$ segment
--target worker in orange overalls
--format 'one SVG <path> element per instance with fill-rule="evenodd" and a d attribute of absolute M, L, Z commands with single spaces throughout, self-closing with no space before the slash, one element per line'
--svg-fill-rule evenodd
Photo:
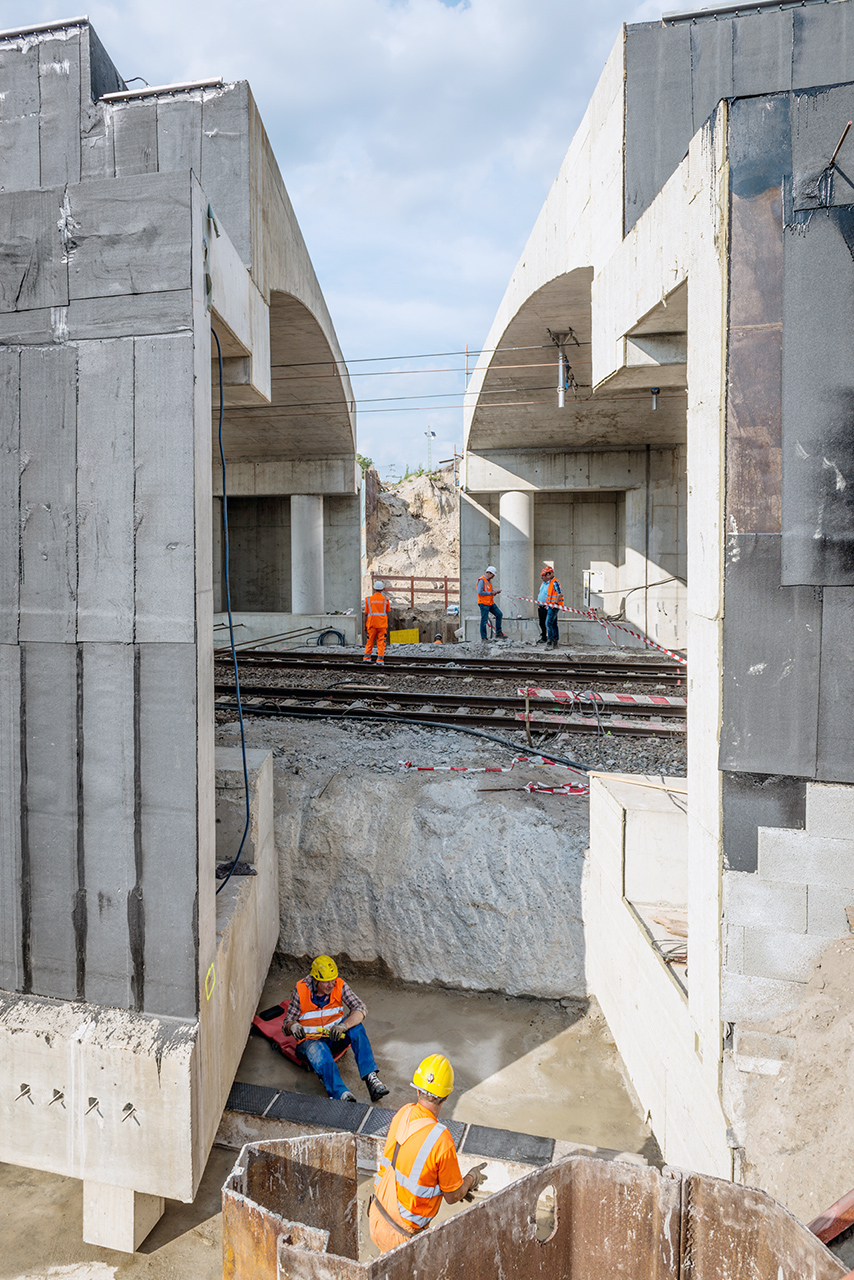
<path fill-rule="evenodd" d="M 558 647 L 559 635 L 557 620 L 559 609 L 564 603 L 564 599 L 559 582 L 554 575 L 554 571 L 550 570 L 546 595 L 546 622 L 547 642 L 546 647 L 554 649 Z"/>
<path fill-rule="evenodd" d="M 384 657 L 389 620 L 389 602 L 384 592 L 384 583 L 378 579 L 373 582 L 373 593 L 365 599 L 365 620 L 367 639 L 363 662 L 371 663 L 374 646 L 377 650 L 377 665 L 384 665 Z"/>
<path fill-rule="evenodd" d="M 450 1204 L 473 1199 L 473 1193 L 485 1179 L 485 1163 L 477 1165 L 462 1177 L 453 1139 L 447 1128 L 438 1119 L 442 1105 L 453 1089 L 454 1073 L 450 1063 L 443 1055 L 431 1054 L 416 1069 L 412 1083 L 417 1092 L 417 1101 L 401 1108 L 391 1120 L 369 1207 L 370 1237 L 383 1254 L 428 1227 L 436 1214 L 442 1197 Z"/>
<path fill-rule="evenodd" d="M 496 567 L 490 564 L 477 582 L 477 598 L 481 613 L 480 628 L 480 634 L 481 640 L 487 640 L 487 625 L 490 613 L 494 614 L 495 624 L 495 637 L 501 639 L 506 639 L 502 629 L 503 614 L 495 604 L 494 597 L 502 592 L 493 588 L 492 581 L 496 572 Z"/>

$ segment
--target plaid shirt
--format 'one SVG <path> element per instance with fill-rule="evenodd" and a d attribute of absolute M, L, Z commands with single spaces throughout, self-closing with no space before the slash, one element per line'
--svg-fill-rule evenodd
<path fill-rule="evenodd" d="M 347 983 L 343 981 L 342 1000 L 350 1012 L 360 1011 L 366 1014 L 367 1010 L 365 1005 L 353 992 Z M 286 1012 L 284 1023 L 288 1025 L 292 1022 L 299 1021 L 301 1013 L 301 1005 L 298 991 L 295 986 Z M 316 1000 L 314 982 L 310 975 L 306 975 L 304 979 L 312 992 L 313 997 Z M 324 1004 L 328 1001 L 328 997 L 324 1000 Z"/>

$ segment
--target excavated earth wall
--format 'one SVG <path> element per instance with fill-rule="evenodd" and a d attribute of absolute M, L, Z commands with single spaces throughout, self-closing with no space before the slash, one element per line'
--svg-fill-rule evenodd
<path fill-rule="evenodd" d="M 406 728 L 391 732 L 361 725 L 248 722 L 248 743 L 274 749 L 276 836 L 280 862 L 281 929 L 278 950 L 300 957 L 327 952 L 366 966 L 378 964 L 399 980 L 554 999 L 586 995 L 580 888 L 588 831 L 586 799 L 525 793 L 525 782 L 564 783 L 566 771 L 522 766 L 502 774 L 409 772 L 398 767 L 401 760 L 427 764 L 508 765 L 513 752 L 453 734 Z M 221 726 L 220 741 L 234 742 L 235 726 Z"/>

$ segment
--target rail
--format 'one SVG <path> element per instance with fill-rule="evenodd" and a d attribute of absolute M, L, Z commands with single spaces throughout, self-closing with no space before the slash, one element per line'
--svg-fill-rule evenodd
<path fill-rule="evenodd" d="M 408 589 L 410 607 L 414 608 L 416 595 L 423 596 L 438 595 L 444 597 L 444 606 L 447 610 L 450 601 L 459 602 L 459 589 L 460 579 L 457 577 L 398 575 L 382 573 L 377 575 L 388 588 L 390 596 L 399 590 L 399 584 L 404 584 L 404 589 Z M 456 592 L 452 593 L 449 588 L 452 583 L 456 588 Z M 434 584 L 430 586 L 415 585 L 422 583 Z"/>

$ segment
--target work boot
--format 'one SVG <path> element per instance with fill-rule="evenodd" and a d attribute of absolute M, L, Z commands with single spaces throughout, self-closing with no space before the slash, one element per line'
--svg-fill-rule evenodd
<path fill-rule="evenodd" d="M 506 634 L 502 632 L 498 632 L 497 634 L 496 632 L 496 639 L 508 639 L 507 635 Z"/>
<path fill-rule="evenodd" d="M 382 1082 L 379 1078 L 378 1073 L 375 1071 L 369 1073 L 363 1078 L 369 1093 L 370 1099 L 372 1103 L 376 1103 L 381 1099 L 389 1094 L 389 1089 Z"/>
<path fill-rule="evenodd" d="M 353 1094 L 349 1090 L 345 1090 L 342 1094 L 338 1100 L 356 1102 L 357 1100 Z"/>
<path fill-rule="evenodd" d="M 371 662 L 371 658 L 369 657 L 364 657 L 363 659 L 363 663 L 370 664 Z"/>
<path fill-rule="evenodd" d="M 384 658 L 378 658 L 377 661 L 377 665 L 385 665 Z"/>
<path fill-rule="evenodd" d="M 535 641 L 536 644 L 548 644 L 548 639 L 546 636 L 542 636 Z"/>

